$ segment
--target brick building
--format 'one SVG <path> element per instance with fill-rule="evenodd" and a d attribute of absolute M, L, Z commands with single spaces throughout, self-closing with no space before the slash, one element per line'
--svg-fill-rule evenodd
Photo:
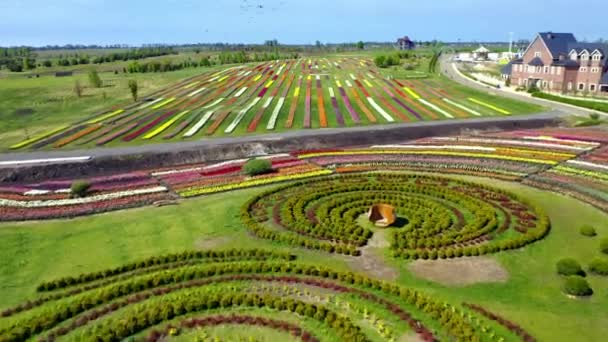
<path fill-rule="evenodd" d="M 541 89 L 558 92 L 583 92 L 608 94 L 608 45 L 593 43 L 579 43 L 572 33 L 563 33 L 543 32 L 538 34 L 525 51 L 522 58 L 512 61 L 506 69 L 510 71 L 511 84 L 517 86 L 524 86 L 528 87 L 534 85 Z"/>

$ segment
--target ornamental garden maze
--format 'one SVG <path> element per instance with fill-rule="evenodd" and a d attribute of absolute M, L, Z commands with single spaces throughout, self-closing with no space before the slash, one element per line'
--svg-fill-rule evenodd
<path fill-rule="evenodd" d="M 390 143 L 319 146 L 298 145 L 280 153 L 262 147 L 251 153 L 237 147 L 231 157 L 148 164 L 142 155 L 120 168 L 121 156 L 92 157 L 79 164 L 62 163 L 62 158 L 41 161 L 51 166 L 4 163 L 0 189 L 0 341 L 594 341 L 604 341 L 608 333 L 608 132 L 607 126 L 464 131 L 457 134 L 425 134 L 419 140 L 403 136 Z M 145 101 L 109 109 L 78 122 L 70 122 L 11 146 L 16 152 L 42 154 L 58 149 L 116 148 L 122 145 L 195 140 L 268 132 L 473 118 L 493 119 L 534 112 L 540 108 L 469 89 L 440 76 L 421 79 L 391 77 L 363 57 L 313 57 L 228 68 L 203 74 L 149 96 Z M 94 175 L 87 172 L 87 163 L 97 163 Z M 373 221 L 386 218 L 386 227 Z"/>
<path fill-rule="evenodd" d="M 246 159 L 204 164 L 195 164 L 78 179 L 86 188 L 74 187 L 75 178 L 0 186 L 0 203 L 4 255 L 0 341 L 126 340 L 141 341 L 285 341 L 292 340 L 315 341 L 504 341 L 569 340 L 581 332 L 574 327 L 562 336 L 551 327 L 573 321 L 588 327 L 582 340 L 598 340 L 603 328 L 591 328 L 606 312 L 599 309 L 598 319 L 584 314 L 605 306 L 608 283 L 606 279 L 608 188 L 607 132 L 605 128 L 552 128 L 425 138 L 398 144 L 301 151 L 259 157 L 269 168 L 266 173 L 247 175 L 243 171 Z M 383 204 L 395 207 L 396 222 L 385 228 L 376 227 L 367 216 L 371 206 Z M 538 305 L 564 314 L 564 318 L 545 319 L 547 312 Z M 24 254 L 24 249 L 43 252 L 41 256 Z M 116 211 L 141 206 L 139 210 Z"/>

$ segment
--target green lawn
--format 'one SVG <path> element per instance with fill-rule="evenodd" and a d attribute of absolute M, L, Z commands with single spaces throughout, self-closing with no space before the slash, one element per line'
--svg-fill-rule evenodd
<path fill-rule="evenodd" d="M 2 309 L 34 296 L 35 285 L 42 281 L 116 266 L 146 257 L 197 248 L 253 247 L 286 250 L 284 246 L 251 237 L 239 221 L 239 209 L 247 199 L 267 188 L 256 188 L 185 200 L 175 207 L 145 208 L 111 213 L 69 220 L 4 224 L 0 225 L 0 302 Z M 541 341 L 601 341 L 608 332 L 608 277 L 587 276 L 596 294 L 588 299 L 570 299 L 560 292 L 561 280 L 555 273 L 555 262 L 562 257 L 573 257 L 586 267 L 589 261 L 599 255 L 599 239 L 608 236 L 608 216 L 592 207 L 567 197 L 533 189 L 522 185 L 472 177 L 457 177 L 481 182 L 517 192 L 541 206 L 552 220 L 552 231 L 545 239 L 525 248 L 492 256 L 508 270 L 510 277 L 506 283 L 492 284 L 481 284 L 465 287 L 448 287 L 417 278 L 408 271 L 406 262 L 385 257 L 385 262 L 400 270 L 399 283 L 421 289 L 453 303 L 466 302 L 480 304 L 521 325 Z M 349 269 L 343 257 L 297 249 L 293 249 L 301 260 L 329 266 L 336 269 Z M 594 225 L 599 233 L 599 237 L 589 238 L 579 235 L 578 228 L 584 224 Z"/>

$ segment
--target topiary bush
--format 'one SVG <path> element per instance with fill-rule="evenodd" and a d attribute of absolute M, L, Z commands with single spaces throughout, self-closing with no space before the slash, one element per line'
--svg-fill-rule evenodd
<path fill-rule="evenodd" d="M 588 296 L 593 294 L 593 291 L 590 286 L 586 279 L 580 276 L 569 276 L 565 281 L 563 289 L 565 293 L 570 295 L 577 296 Z"/>
<path fill-rule="evenodd" d="M 608 254 L 608 238 L 603 238 L 600 242 L 600 249 L 602 253 L 607 254 Z"/>
<path fill-rule="evenodd" d="M 259 159 L 252 159 L 243 164 L 242 171 L 246 174 L 250 176 L 254 176 L 268 173 L 272 171 L 272 164 L 269 160 Z"/>
<path fill-rule="evenodd" d="M 595 228 L 589 225 L 583 225 L 579 230 L 581 235 L 589 237 L 593 237 L 597 235 Z"/>
<path fill-rule="evenodd" d="M 71 184 L 71 192 L 72 196 L 77 197 L 86 197 L 88 193 L 90 188 L 90 184 L 88 182 L 82 181 L 77 181 Z"/>
<path fill-rule="evenodd" d="M 575 260 L 571 258 L 566 258 L 558 261 L 556 265 L 557 271 L 558 274 L 568 276 L 577 275 L 584 276 L 585 274 L 580 264 Z"/>
<path fill-rule="evenodd" d="M 592 273 L 605 276 L 608 275 L 608 260 L 604 259 L 596 258 L 590 263 L 589 267 L 589 271 Z"/>

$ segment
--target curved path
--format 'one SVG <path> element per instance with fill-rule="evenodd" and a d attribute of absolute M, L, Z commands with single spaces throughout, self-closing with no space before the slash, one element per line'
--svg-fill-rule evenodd
<path fill-rule="evenodd" d="M 463 74 L 456 70 L 455 63 L 451 61 L 452 55 L 447 54 L 440 57 L 440 71 L 449 78 L 465 86 L 496 95 L 508 98 L 530 103 L 550 108 L 554 111 L 560 111 L 571 115 L 586 116 L 591 113 L 597 113 L 601 115 L 607 116 L 608 114 L 589 109 L 579 107 L 567 104 L 533 97 L 529 94 L 525 92 L 516 92 L 511 89 L 498 89 L 473 80 L 463 75 Z"/>

